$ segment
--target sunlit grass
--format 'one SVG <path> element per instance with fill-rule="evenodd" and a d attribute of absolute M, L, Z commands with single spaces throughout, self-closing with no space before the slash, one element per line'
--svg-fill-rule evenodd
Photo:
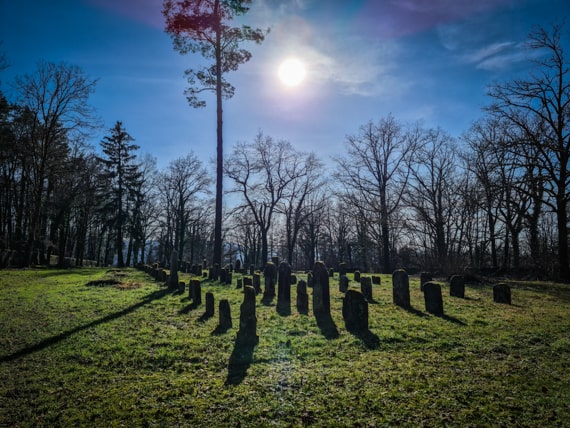
<path fill-rule="evenodd" d="M 369 336 L 358 337 L 346 331 L 341 313 L 342 295 L 338 290 L 338 277 L 331 279 L 331 306 L 336 336 L 325 335 L 313 317 L 298 314 L 295 307 L 295 286 L 292 292 L 292 315 L 279 316 L 274 305 L 257 304 L 257 332 L 260 339 L 249 360 L 234 373 L 228 368 L 239 323 L 239 308 L 244 294 L 233 285 L 227 286 L 204 281 L 203 290 L 215 293 L 216 316 L 203 320 L 205 305 L 193 309 L 187 295 L 169 292 L 143 273 L 134 270 L 76 269 L 70 270 L 0 271 L 0 426 L 305 426 L 570 426 L 570 303 L 568 287 L 557 284 L 513 284 L 513 306 L 492 303 L 492 289 L 487 286 L 466 286 L 466 299 L 452 298 L 443 282 L 445 317 L 427 314 L 416 277 L 411 279 L 411 311 L 392 305 L 391 276 L 382 275 L 382 285 L 373 287 L 374 302 L 369 305 Z M 218 304 L 221 298 L 229 299 L 234 327 L 222 335 L 212 334 L 218 324 Z M 86 284 L 114 277 L 139 287 L 95 286 Z M 189 275 L 180 275 L 188 283 Z"/>

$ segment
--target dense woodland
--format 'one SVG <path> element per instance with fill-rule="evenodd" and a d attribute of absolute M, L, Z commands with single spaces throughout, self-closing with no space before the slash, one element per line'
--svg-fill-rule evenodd
<path fill-rule="evenodd" d="M 347 132 L 344 152 L 333 161 L 300 151 L 295 144 L 261 133 L 251 141 L 230 146 L 223 163 L 226 185 L 223 221 L 223 263 L 261 266 L 274 255 L 288 261 L 296 269 L 307 269 L 320 259 L 333 268 L 343 261 L 351 268 L 388 273 L 399 267 L 447 274 L 467 270 L 478 272 L 570 280 L 568 257 L 568 212 L 570 192 L 570 68 L 560 42 L 567 36 L 562 26 L 538 30 L 530 35 L 529 49 L 541 51 L 533 57 L 533 73 L 515 80 L 490 84 L 488 107 L 459 138 L 439 128 L 427 129 L 420 123 L 404 123 L 391 114 Z M 14 89 L 9 98 L 0 92 L 0 245 L 2 265 L 30 266 L 39 264 L 80 265 L 87 264 L 127 266 L 157 262 L 168 266 L 173 249 L 182 261 L 192 264 L 212 261 L 214 230 L 214 177 L 191 151 L 158 171 L 154 157 L 140 153 L 134 136 L 117 120 L 96 148 L 87 144 L 99 124 L 88 100 L 97 83 L 75 65 L 40 62 L 35 71 L 9 82 Z"/>

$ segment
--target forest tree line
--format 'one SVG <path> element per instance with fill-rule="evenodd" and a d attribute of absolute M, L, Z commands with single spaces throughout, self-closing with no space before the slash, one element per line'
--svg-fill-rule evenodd
<path fill-rule="evenodd" d="M 398 267 L 448 274 L 469 268 L 475 272 L 505 273 L 570 281 L 568 257 L 568 212 L 570 193 L 570 68 L 562 48 L 563 26 L 554 26 L 551 30 L 539 29 L 530 35 L 529 48 L 538 50 L 531 75 L 489 86 L 489 103 L 481 117 L 457 139 L 440 128 L 426 128 L 420 123 L 404 123 L 391 114 L 364 124 L 345 138 L 344 152 L 328 165 L 317 154 L 300 151 L 290 142 L 260 133 L 250 141 L 233 144 L 224 160 L 223 169 L 228 188 L 223 218 L 223 262 L 261 267 L 275 254 L 297 269 L 309 269 L 318 259 L 335 268 L 341 261 L 361 270 L 390 273 Z M 134 266 L 139 263 L 168 263 L 174 249 L 183 263 L 194 264 L 212 260 L 214 232 L 214 177 L 191 150 L 159 171 L 152 155 L 141 154 L 135 138 L 118 120 L 95 148 L 86 144 L 93 130 L 101 126 L 88 102 L 97 82 L 71 64 L 40 62 L 34 72 L 14 79 L 12 100 L 0 91 L 0 245 L 2 266 L 48 264 L 81 266 L 89 260 L 98 265 Z"/>

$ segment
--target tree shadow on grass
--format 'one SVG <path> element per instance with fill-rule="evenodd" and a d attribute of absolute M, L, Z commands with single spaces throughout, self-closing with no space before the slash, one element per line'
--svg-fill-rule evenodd
<path fill-rule="evenodd" d="M 142 301 L 137 303 L 122 310 L 108 315 L 104 317 L 83 325 L 77 327 L 62 333 L 45 339 L 36 344 L 27 347 L 12 354 L 0 357 L 0 363 L 13 361 L 49 347 L 58 343 L 70 337 L 75 334 L 80 332 L 114 320 L 129 314 L 146 305 L 153 301 L 161 298 L 168 294 L 171 294 L 171 290 L 167 289 L 161 289 L 150 294 L 144 297 Z"/>
<path fill-rule="evenodd" d="M 233 350 L 228 363 L 228 372 L 225 385 L 231 385 L 235 386 L 241 384 L 247 375 L 247 371 L 250 366 L 253 359 L 253 353 L 256 343 L 251 342 L 247 343 L 240 342 L 239 334 L 235 341 Z"/>
<path fill-rule="evenodd" d="M 319 328 L 321 332 L 326 339 L 335 339 L 339 337 L 339 332 L 337 327 L 335 323 L 330 314 L 326 313 L 321 314 L 315 314 L 316 321 Z"/>

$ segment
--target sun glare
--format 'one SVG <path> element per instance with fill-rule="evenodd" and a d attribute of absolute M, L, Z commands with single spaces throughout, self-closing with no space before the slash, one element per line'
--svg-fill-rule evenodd
<path fill-rule="evenodd" d="M 278 70 L 278 74 L 279 78 L 283 84 L 287 86 L 292 87 L 299 85 L 304 80 L 306 75 L 306 71 L 305 67 L 303 63 L 297 59 L 287 59 L 281 63 Z"/>

